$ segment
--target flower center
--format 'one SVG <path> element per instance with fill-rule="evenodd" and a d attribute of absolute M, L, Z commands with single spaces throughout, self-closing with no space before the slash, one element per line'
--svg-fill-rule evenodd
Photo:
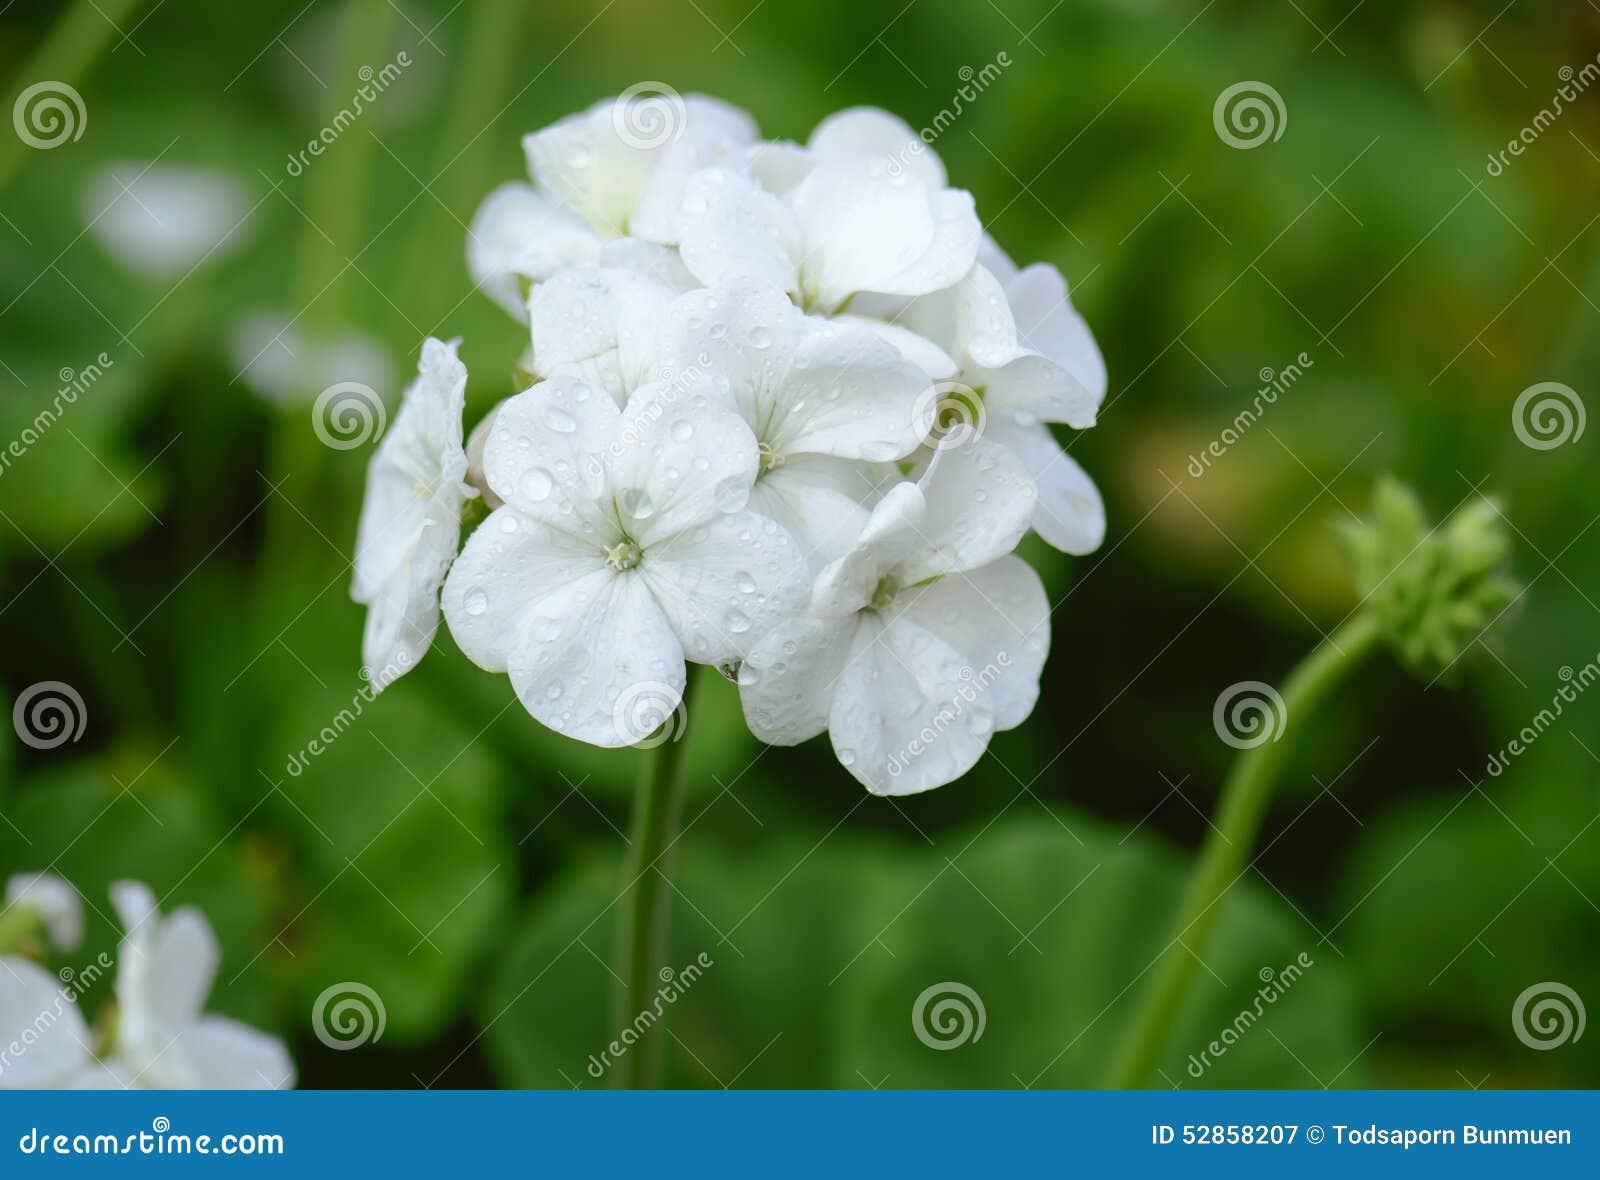
<path fill-rule="evenodd" d="M 605 551 L 606 565 L 614 572 L 618 573 L 633 569 L 638 565 L 642 557 L 642 552 L 638 545 L 625 538 Z"/>
<path fill-rule="evenodd" d="M 898 581 L 892 575 L 886 575 L 881 578 L 870 596 L 868 605 L 873 610 L 883 610 L 892 605 L 896 598 L 900 589 Z"/>
<path fill-rule="evenodd" d="M 782 452 L 776 450 L 770 443 L 760 441 L 758 445 L 759 467 L 759 474 L 764 475 L 775 469 L 785 466 L 786 458 Z"/>

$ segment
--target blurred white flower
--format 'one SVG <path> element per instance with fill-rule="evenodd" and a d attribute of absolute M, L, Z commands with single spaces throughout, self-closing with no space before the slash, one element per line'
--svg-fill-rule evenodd
<path fill-rule="evenodd" d="M 229 345 L 231 362 L 245 383 L 268 402 L 280 406 L 310 405 L 323 390 L 340 383 L 382 390 L 393 388 L 397 374 L 385 348 L 374 338 L 350 329 L 325 339 L 310 337 L 288 317 L 271 311 L 255 311 L 241 318 L 231 330 Z"/>
<path fill-rule="evenodd" d="M 747 176 L 729 167 L 707 169 L 691 177 L 684 190 L 680 236 L 684 263 L 703 283 L 712 284 L 730 276 L 753 275 L 779 286 L 808 310 L 837 314 L 861 291 L 908 296 L 941 291 L 964 276 L 976 258 L 981 231 L 970 193 L 946 187 L 943 168 L 935 155 L 924 152 L 910 168 L 894 155 L 895 146 L 920 141 L 904 123 L 882 111 L 863 109 L 843 113 L 819 125 L 805 154 L 777 145 L 750 153 Z"/>
<path fill-rule="evenodd" d="M 838 760 L 874 794 L 902 796 L 956 780 L 978 761 L 993 732 L 1019 725 L 1033 709 L 1049 640 L 1048 603 L 1038 575 L 1010 552 L 1028 527 L 1035 502 L 1027 472 L 1009 451 L 982 440 L 937 454 L 919 483 L 899 483 L 879 502 L 853 548 L 826 568 L 816 581 L 809 612 L 785 620 L 752 649 L 741 668 L 739 682 L 746 719 L 754 735 L 772 744 L 794 745 L 827 729 Z"/>
<path fill-rule="evenodd" d="M 60 1089 L 93 1088 L 102 1071 L 91 1050 L 91 1035 L 75 1002 L 55 975 L 28 959 L 17 956 L 0 956 L 0 1089 Z"/>
<path fill-rule="evenodd" d="M 115 1073 L 150 1089 L 280 1089 L 293 1087 L 295 1070 L 282 1041 L 229 1018 L 202 1014 L 220 959 L 220 951 L 209 923 L 199 911 L 185 906 L 163 917 L 149 888 L 139 882 L 123 881 L 112 885 L 112 900 L 126 932 L 119 946 L 116 988 L 118 1011 L 114 1053 L 107 1065 Z"/>
<path fill-rule="evenodd" d="M 430 337 L 424 344 L 417 377 L 406 392 L 401 408 L 370 462 L 357 540 L 351 597 L 368 607 L 362 657 L 377 691 L 416 664 L 430 647 L 439 623 L 439 590 L 459 546 L 462 508 L 475 493 L 465 482 L 468 466 L 462 423 L 467 372 L 456 353 L 458 342 L 443 343 Z"/>
<path fill-rule="evenodd" d="M 83 931 L 83 917 L 81 901 L 75 889 L 67 882 L 57 876 L 41 873 L 15 875 L 8 880 L 6 890 L 6 907 L 31 905 L 43 923 L 53 945 L 64 951 L 75 950 L 81 940 Z"/>
<path fill-rule="evenodd" d="M 604 389 L 561 375 L 513 397 L 498 408 L 482 454 L 486 481 L 505 502 L 470 537 L 444 585 L 444 611 L 455 639 L 469 658 L 490 671 L 507 671 L 525 708 L 545 725 L 598 746 L 619 746 L 641 736 L 617 722 L 619 702 L 648 683 L 663 717 L 676 709 L 686 680 L 685 660 L 715 664 L 740 658 L 749 644 L 799 605 L 807 577 L 798 546 L 778 524 L 745 508 L 758 468 L 757 443 L 746 425 L 705 390 L 689 384 L 654 383 L 636 390 L 623 410 Z"/>
<path fill-rule="evenodd" d="M 914 451 L 924 434 L 918 423 L 918 399 L 930 383 L 919 370 L 901 360 L 895 349 L 864 328 L 805 315 L 779 289 L 755 280 L 731 280 L 679 297 L 667 312 L 661 338 L 661 364 L 676 377 L 691 373 L 709 379 L 756 436 L 760 464 L 750 506 L 784 525 L 801 544 L 816 569 L 838 555 L 866 523 L 866 505 L 900 476 L 889 463 Z"/>
<path fill-rule="evenodd" d="M 120 264 L 149 278 L 171 277 L 234 252 L 249 239 L 249 201 L 240 180 L 225 172 L 153 162 L 115 161 L 95 174 L 84 193 L 83 215 L 90 234 Z"/>

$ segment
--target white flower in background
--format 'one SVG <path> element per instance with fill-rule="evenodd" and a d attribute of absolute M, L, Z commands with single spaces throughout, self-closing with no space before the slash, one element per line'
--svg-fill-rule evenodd
<path fill-rule="evenodd" d="M 0 956 L 0 1058 L 0 1089 L 63 1089 L 96 1088 L 102 1072 L 91 1051 L 92 1037 L 80 1011 L 58 977 L 32 961 L 18 956 Z"/>
<path fill-rule="evenodd" d="M 719 663 L 741 659 L 748 645 L 798 606 L 808 577 L 797 544 L 778 524 L 745 508 L 758 468 L 757 444 L 745 423 L 693 384 L 654 383 L 635 391 L 624 410 L 604 390 L 572 377 L 556 377 L 501 403 L 483 450 L 486 481 L 505 502 L 472 534 L 444 584 L 444 611 L 455 639 L 470 659 L 488 670 L 508 672 L 520 700 L 535 718 L 553 729 L 602 747 L 629 744 L 640 735 L 616 723 L 618 703 L 642 684 L 654 685 L 662 716 L 676 708 L 685 684 L 685 661 Z"/>
<path fill-rule="evenodd" d="M 116 161 L 97 172 L 84 192 L 83 213 L 89 232 L 118 263 L 149 278 L 171 277 L 234 252 L 248 240 L 249 205 L 244 187 L 234 175 L 214 170 L 136 161 Z"/>
<path fill-rule="evenodd" d="M 112 900 L 126 931 L 119 948 L 116 988 L 118 1008 L 115 1048 L 109 1067 L 151 1089 L 283 1089 L 294 1085 L 294 1066 L 282 1041 L 232 1019 L 202 1014 L 221 956 L 211 925 L 199 911 L 185 906 L 163 917 L 149 888 L 141 883 L 125 881 L 112 885 Z"/>
<path fill-rule="evenodd" d="M 374 688 L 379 689 L 416 664 L 431 645 L 439 620 L 439 590 L 460 543 L 461 512 L 466 501 L 476 493 L 465 483 L 468 465 L 462 423 L 467 370 L 456 354 L 458 342 L 443 343 L 430 337 L 424 344 L 417 378 L 407 390 L 398 416 L 371 459 L 357 541 L 351 597 L 368 607 L 362 654 Z"/>
<path fill-rule="evenodd" d="M 1039 263 L 1020 272 L 992 242 L 985 242 L 984 257 L 999 273 L 980 261 L 957 285 L 914 300 L 863 299 L 860 311 L 885 317 L 908 358 L 927 365 L 927 354 L 905 346 L 903 334 L 908 328 L 953 360 L 956 370 L 950 396 L 963 403 L 954 407 L 964 423 L 989 440 L 1010 448 L 1022 459 L 1035 480 L 1038 498 L 1033 527 L 1048 544 L 1071 554 L 1089 553 L 1101 544 L 1106 526 L 1102 499 L 1090 478 L 1056 441 L 1046 423 L 1057 422 L 1081 429 L 1092 426 L 1106 389 L 1105 365 L 1086 325 L 1071 304 L 1065 283 L 1057 268 Z"/>
<path fill-rule="evenodd" d="M 532 185 L 518 181 L 497 187 L 479 207 L 468 234 L 468 265 L 475 282 L 513 316 L 525 319 L 527 291 L 567 267 L 600 263 L 603 243 L 629 236 L 649 243 L 676 244 L 680 206 L 684 183 L 693 172 L 716 163 L 737 163 L 756 136 L 755 124 L 744 111 L 698 94 L 684 98 L 633 94 L 607 100 L 523 139 Z"/>
<path fill-rule="evenodd" d="M 827 729 L 838 760 L 875 795 L 904 795 L 940 786 L 962 776 L 981 757 L 993 732 L 1018 726 L 1032 710 L 1049 641 L 1048 602 L 1037 573 L 1010 552 L 1028 528 L 1035 502 L 1028 473 L 1008 450 L 982 440 L 937 453 L 919 483 L 899 483 L 878 503 L 855 545 L 818 576 L 809 613 L 785 620 L 752 649 L 742 666 L 739 681 L 745 716 L 754 735 L 769 743 L 792 746 Z"/>
<path fill-rule="evenodd" d="M 232 363 L 245 383 L 270 403 L 281 406 L 311 404 L 322 391 L 336 384 L 360 385 L 375 391 L 393 388 L 397 375 L 385 348 L 374 338 L 350 329 L 326 339 L 309 338 L 290 318 L 275 312 L 259 311 L 247 314 L 235 324 L 230 334 L 229 350 Z"/>
<path fill-rule="evenodd" d="M 805 315 L 777 288 L 752 280 L 732 280 L 679 297 L 671 306 L 661 335 L 661 362 L 676 376 L 698 372 L 702 380 L 715 373 L 715 387 L 756 435 L 760 466 L 751 500 L 751 508 L 778 521 L 800 541 L 813 565 L 818 568 L 839 554 L 866 522 L 866 504 L 899 475 L 889 463 L 914 451 L 922 439 L 916 404 L 929 382 L 919 370 L 901 360 L 895 349 L 864 328 Z"/>
<path fill-rule="evenodd" d="M 69 951 L 75 949 L 81 941 L 83 930 L 82 905 L 78 894 L 69 883 L 53 875 L 41 873 L 13 875 L 6 884 L 6 908 L 31 906 L 44 926 L 51 942 L 60 950 Z"/>
<path fill-rule="evenodd" d="M 692 177 L 684 190 L 680 248 L 685 264 L 705 284 L 744 274 L 761 278 L 789 293 L 807 310 L 837 314 L 861 291 L 910 296 L 938 291 L 960 280 L 976 259 L 981 231 L 970 193 L 945 187 L 943 167 L 930 152 L 917 157 L 916 166 L 906 168 L 885 148 L 917 138 L 903 123 L 881 111 L 856 109 L 824 122 L 814 134 L 805 159 L 786 148 L 761 148 L 752 153 L 751 177 L 727 168 L 709 168 Z M 762 181 L 790 188 L 774 194 Z"/>

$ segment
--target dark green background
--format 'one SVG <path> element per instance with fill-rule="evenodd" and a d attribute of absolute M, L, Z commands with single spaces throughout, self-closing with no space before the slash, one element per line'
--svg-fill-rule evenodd
<path fill-rule="evenodd" d="M 799 138 L 832 109 L 871 102 L 922 127 L 1001 50 L 1013 62 L 935 146 L 1006 250 L 1062 268 L 1107 357 L 1112 389 L 1100 426 L 1071 445 L 1107 495 L 1109 539 L 1086 560 L 1028 546 L 1058 605 L 1040 707 L 962 782 L 904 802 L 867 798 L 821 743 L 765 752 L 742 730 L 731 685 L 710 685 L 691 724 L 691 789 L 678 863 L 673 962 L 716 962 L 673 1010 L 669 1080 L 687 1086 L 1092 1086 L 1157 948 L 1230 755 L 1211 728 L 1212 701 L 1234 681 L 1276 679 L 1355 605 L 1330 530 L 1387 470 L 1416 485 L 1439 516 L 1478 488 L 1503 498 L 1525 595 L 1447 683 L 1426 687 L 1380 656 L 1317 721 L 1268 818 L 1258 865 L 1230 903 L 1164 1067 L 1170 1079 L 1251 1000 L 1260 973 L 1307 953 L 1316 965 L 1198 1085 L 1570 1086 L 1600 1084 L 1600 1035 L 1538 1053 L 1512 1035 L 1511 1004 L 1527 985 L 1558 980 L 1600 1005 L 1600 696 L 1580 701 L 1499 779 L 1483 766 L 1600 648 L 1600 427 L 1551 452 L 1525 448 L 1511 430 L 1511 402 L 1535 381 L 1564 381 L 1595 406 L 1600 306 L 1600 92 L 1586 94 L 1498 178 L 1484 166 L 1600 48 L 1600 13 L 1582 2 L 1171 3 L 1164 0 L 620 1 L 610 5 L 408 2 L 374 68 L 404 47 L 416 66 L 309 171 L 289 178 L 284 164 L 357 84 L 334 65 L 343 9 L 331 1 L 223 5 L 167 0 L 80 85 L 90 117 L 81 142 L 28 156 L 0 196 L 0 435 L 13 439 L 55 393 L 57 370 L 109 353 L 113 372 L 0 479 L 0 662 L 10 698 L 40 679 L 71 682 L 89 704 L 83 740 L 41 753 L 4 738 L 0 872 L 55 866 L 105 911 L 105 885 L 131 874 L 206 910 L 226 946 L 212 1005 L 289 1037 L 305 1086 L 568 1085 L 616 1032 L 607 1010 L 612 907 L 636 753 L 592 751 L 546 733 L 442 634 L 433 654 L 297 779 L 284 763 L 357 693 L 361 611 L 347 600 L 348 568 L 367 449 L 331 452 L 311 441 L 309 409 L 274 411 L 237 380 L 226 340 L 244 311 L 289 307 L 313 333 L 352 323 L 385 342 L 399 373 L 413 368 L 422 335 L 463 336 L 471 420 L 508 393 L 522 330 L 469 287 L 462 224 L 491 185 L 523 174 L 519 136 L 647 78 L 747 107 L 768 135 Z M 232 170 L 259 202 L 248 247 L 177 283 L 130 276 L 84 234 L 83 187 L 108 160 L 156 158 Z M 356 1053 L 326 1050 L 310 1033 L 314 997 L 347 979 L 374 987 L 388 1011 L 384 1039 Z M 973 986 L 988 1012 L 983 1040 L 942 1054 L 912 1036 L 913 999 L 944 979 Z M 1216 95 L 1246 78 L 1276 87 L 1288 112 L 1281 139 L 1232 150 L 1212 129 Z M 1305 351 L 1314 366 L 1202 479 L 1184 470 L 1275 371 Z M 60 5 L 19 0 L 0 14 L 0 62 L 12 89 Z M 349 167 L 366 154 L 362 182 L 317 207 L 317 170 Z M 304 245 L 331 206 L 336 249 Z M 111 944 L 112 927 L 91 914 L 92 950 Z"/>

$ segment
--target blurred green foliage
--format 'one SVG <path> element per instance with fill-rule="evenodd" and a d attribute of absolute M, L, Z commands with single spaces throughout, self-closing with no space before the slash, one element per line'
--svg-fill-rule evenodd
<path fill-rule="evenodd" d="M 424 335 L 463 336 L 471 420 L 508 393 L 522 330 L 469 287 L 463 225 L 491 185 L 522 174 L 520 135 L 646 78 L 743 104 L 769 135 L 800 138 L 831 109 L 871 102 L 921 127 L 1002 50 L 1012 63 L 936 145 L 1004 248 L 1061 266 L 1108 359 L 1112 391 L 1100 426 L 1070 444 L 1106 492 L 1112 525 L 1104 551 L 1081 561 L 1030 548 L 1058 606 L 1041 706 L 961 783 L 910 801 L 866 800 L 824 745 L 766 752 L 743 731 L 732 686 L 718 683 L 696 709 L 671 961 L 716 960 L 672 1010 L 669 1080 L 684 1085 L 1091 1085 L 1163 930 L 1230 753 L 1210 728 L 1213 698 L 1240 679 L 1274 680 L 1356 605 L 1333 535 L 1386 469 L 1419 487 L 1435 520 L 1478 488 L 1504 506 L 1523 592 L 1447 693 L 1380 659 L 1320 718 L 1273 811 L 1251 879 L 1233 897 L 1164 1069 L 1183 1085 L 1597 1085 L 1600 1037 L 1537 1053 L 1516 1039 L 1509 1014 L 1523 988 L 1556 979 L 1600 1005 L 1600 696 L 1582 696 L 1498 775 L 1485 768 L 1582 667 L 1600 658 L 1600 432 L 1535 451 L 1512 430 L 1512 402 L 1535 382 L 1562 382 L 1598 406 L 1600 94 L 1584 94 L 1497 176 L 1485 166 L 1600 49 L 1600 15 L 1555 0 L 1265 4 L 1160 0 L 923 0 L 910 6 L 637 0 L 590 6 L 403 0 L 384 34 L 416 64 L 324 158 L 297 176 L 285 164 L 358 81 L 340 74 L 338 0 L 227 6 L 169 0 L 128 30 L 81 88 L 90 117 L 81 141 L 28 155 L 0 195 L 0 442 L 20 437 L 67 379 L 106 353 L 107 373 L 0 476 L 0 647 L 6 693 L 60 679 L 84 694 L 90 722 L 81 742 L 35 751 L 0 730 L 0 874 L 53 866 L 92 901 L 90 952 L 113 943 L 105 885 L 127 875 L 208 913 L 226 949 L 213 1004 L 289 1036 L 306 1085 L 592 1085 L 585 1063 L 609 1041 L 609 928 L 636 753 L 589 750 L 542 730 L 442 635 L 432 654 L 297 775 L 288 760 L 358 696 L 360 614 L 345 592 L 366 453 L 316 446 L 306 406 L 278 407 L 251 393 L 229 341 L 244 314 L 278 308 L 312 338 L 358 326 L 407 372 Z M 157 160 L 232 172 L 253 206 L 240 248 L 183 274 L 148 280 L 121 268 L 86 228 L 85 189 L 112 160 Z M 336 1054 L 310 1033 L 312 1000 L 342 980 L 362 980 L 384 997 L 390 1024 L 378 1045 Z M 985 1037 L 948 1053 L 918 1043 L 909 1012 L 926 986 L 962 980 L 986 1003 Z M 1273 85 L 1288 113 L 1281 138 L 1249 151 L 1229 148 L 1213 129 L 1213 101 L 1241 78 Z M 1187 1059 L 1251 1003 L 1261 976 L 1306 952 L 1317 965 L 1201 1080 L 1184 1075 Z M 348 201 L 351 238 L 314 246 L 317 171 L 352 149 L 368 158 Z M 22 0 L 0 13 L 0 66 L 16 85 L 60 5 Z M 1304 353 L 1303 375 L 1197 477 L 1188 468 L 1270 379 Z"/>

